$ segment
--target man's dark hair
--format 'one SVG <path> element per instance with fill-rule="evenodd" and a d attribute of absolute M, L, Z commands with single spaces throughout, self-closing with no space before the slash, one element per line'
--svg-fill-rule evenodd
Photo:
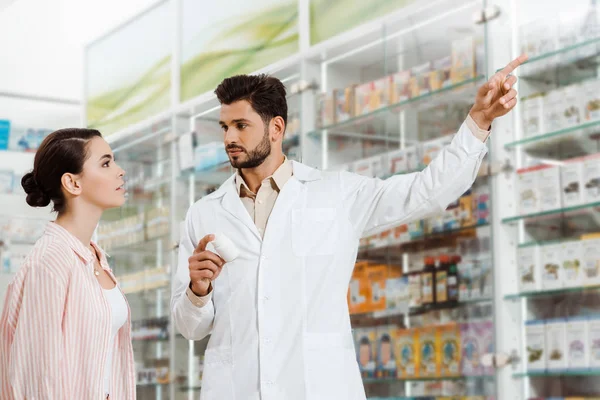
<path fill-rule="evenodd" d="M 240 75 L 227 78 L 216 88 L 215 93 L 218 99 L 221 104 L 229 105 L 235 102 L 244 100 L 248 101 L 256 113 L 260 115 L 265 125 L 269 124 L 272 118 L 279 116 L 282 117 L 287 128 L 287 118 L 288 116 L 285 85 L 278 79 L 264 74 L 257 75 Z"/>

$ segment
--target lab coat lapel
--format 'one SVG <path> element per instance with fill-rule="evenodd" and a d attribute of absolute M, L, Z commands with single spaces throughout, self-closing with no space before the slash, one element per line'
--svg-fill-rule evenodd
<path fill-rule="evenodd" d="M 262 239 L 255 224 L 250 215 L 244 206 L 235 188 L 235 186 L 232 181 L 231 183 L 226 189 L 226 192 L 222 199 L 221 204 L 224 210 L 228 212 L 242 223 L 260 240 Z"/>

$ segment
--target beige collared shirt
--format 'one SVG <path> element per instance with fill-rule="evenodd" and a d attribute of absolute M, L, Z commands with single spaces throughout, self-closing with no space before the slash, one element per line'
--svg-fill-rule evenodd
<path fill-rule="evenodd" d="M 269 217 L 280 192 L 283 187 L 292 176 L 293 172 L 292 162 L 285 158 L 283 164 L 270 176 L 263 180 L 257 193 L 253 193 L 249 188 L 242 177 L 238 172 L 235 177 L 235 182 L 237 191 L 243 204 L 255 223 L 259 233 L 263 237 Z"/>

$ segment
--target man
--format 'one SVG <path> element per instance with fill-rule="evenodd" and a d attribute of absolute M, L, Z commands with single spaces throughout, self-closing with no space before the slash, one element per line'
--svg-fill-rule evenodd
<path fill-rule="evenodd" d="M 200 200 L 189 209 L 180 243 L 179 264 L 173 287 L 171 304 L 175 325 L 186 338 L 197 341 L 212 333 L 205 355 L 201 400 L 315 400 L 320 399 L 365 400 L 365 395 L 354 350 L 346 297 L 360 238 L 443 210 L 472 185 L 486 151 L 485 141 L 493 120 L 509 112 L 516 104 L 515 78 L 509 74 L 527 58 L 522 55 L 480 87 L 469 115 L 449 146 L 422 172 L 395 176 L 384 181 L 344 172 L 323 172 L 286 159 L 281 148 L 287 121 L 286 89 L 277 79 L 265 76 L 238 76 L 224 80 L 215 91 L 221 104 L 220 123 L 231 165 L 239 170 L 216 191 Z M 228 264 L 206 247 L 216 233 L 225 233 L 240 249 L 240 256 Z"/>

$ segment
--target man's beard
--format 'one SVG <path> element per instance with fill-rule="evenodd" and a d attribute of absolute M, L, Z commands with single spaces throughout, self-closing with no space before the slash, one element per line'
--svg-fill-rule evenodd
<path fill-rule="evenodd" d="M 233 145 L 228 146 L 226 150 L 234 149 L 238 149 L 247 154 L 247 158 L 245 161 L 239 160 L 234 160 L 230 157 L 230 162 L 233 168 L 240 169 L 250 169 L 255 168 L 261 165 L 271 153 L 271 144 L 269 139 L 269 135 L 268 128 L 265 128 L 265 133 L 260 143 L 252 150 L 248 152 L 239 146 Z"/>

